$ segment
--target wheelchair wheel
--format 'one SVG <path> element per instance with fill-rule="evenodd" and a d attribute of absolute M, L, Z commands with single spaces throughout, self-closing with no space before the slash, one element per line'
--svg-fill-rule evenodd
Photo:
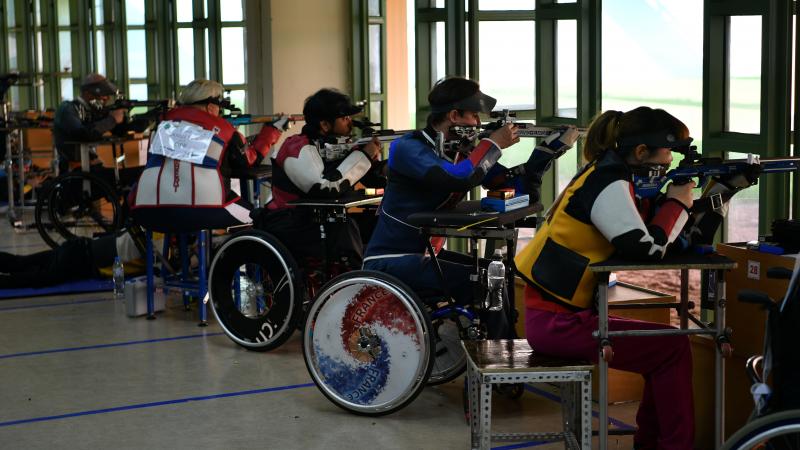
<path fill-rule="evenodd" d="M 777 450 L 795 450 L 800 449 L 800 410 L 790 410 L 766 415 L 751 422 L 735 433 L 724 443 L 722 450 L 747 450 L 754 449 Z"/>
<path fill-rule="evenodd" d="M 461 329 L 465 329 L 470 326 L 469 319 L 460 313 L 451 317 L 445 316 L 432 320 L 433 339 L 435 346 L 432 371 L 428 380 L 428 385 L 436 385 L 448 382 L 456 378 L 466 370 L 467 357 L 461 344 Z M 455 321 L 460 321 L 460 326 Z"/>
<path fill-rule="evenodd" d="M 223 330 L 234 342 L 250 350 L 269 351 L 283 344 L 292 334 L 301 317 L 302 305 L 302 290 L 297 280 L 298 269 L 289 251 L 271 234 L 256 230 L 247 230 L 234 235 L 221 245 L 211 263 L 208 280 L 212 311 Z"/>
<path fill-rule="evenodd" d="M 430 322 L 422 304 L 412 290 L 395 278 L 380 272 L 366 271 L 354 271 L 336 277 L 325 285 L 312 303 L 307 317 L 303 341 L 304 360 L 313 380 L 326 397 L 336 405 L 352 413 L 374 416 L 389 414 L 403 408 L 415 398 L 425 385 L 431 370 L 433 347 Z"/>
<path fill-rule="evenodd" d="M 66 240 L 82 237 L 92 238 L 97 235 L 116 231 L 121 228 L 122 220 L 117 196 L 114 189 L 95 175 L 81 172 L 71 172 L 58 177 L 45 195 L 50 221 L 61 236 Z"/>
<path fill-rule="evenodd" d="M 52 248 L 56 248 L 66 240 L 58 231 L 55 225 L 52 221 L 49 212 L 49 205 L 48 201 L 49 187 L 42 190 L 43 194 L 38 197 L 34 210 L 34 222 L 38 232 L 47 245 Z"/>

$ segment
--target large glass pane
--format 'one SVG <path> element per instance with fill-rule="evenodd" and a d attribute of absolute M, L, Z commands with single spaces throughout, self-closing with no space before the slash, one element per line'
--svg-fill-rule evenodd
<path fill-rule="evenodd" d="M 96 71 L 102 74 L 106 73 L 106 63 L 105 44 L 104 31 L 97 31 L 95 35 L 95 39 L 96 51 L 95 55 L 97 63 Z"/>
<path fill-rule="evenodd" d="M 481 90 L 498 99 L 496 108 L 521 109 L 533 109 L 535 102 L 535 23 L 531 21 L 482 21 L 479 25 L 479 32 L 482 37 L 479 41 Z M 506 42 L 514 42 L 516 45 L 501 45 L 491 36 L 503 36 Z"/>
<path fill-rule="evenodd" d="M 445 35 L 445 26 L 444 22 L 437 22 L 433 25 L 434 29 L 434 39 L 435 45 L 432 51 L 433 68 L 432 79 L 437 80 L 444 78 L 446 74 Z"/>
<path fill-rule="evenodd" d="M 241 84 L 245 82 L 245 63 L 244 28 L 238 27 L 229 27 L 221 29 L 221 45 L 224 50 L 222 54 L 223 84 Z"/>
<path fill-rule="evenodd" d="M 43 45 L 42 32 L 36 32 L 36 52 L 35 71 L 39 72 L 43 71 L 43 67 L 44 63 L 43 58 Z"/>
<path fill-rule="evenodd" d="M 67 26 L 71 24 L 69 3 L 69 0 L 57 0 L 57 24 L 60 26 Z"/>
<path fill-rule="evenodd" d="M 220 16 L 222 21 L 242 21 L 243 19 L 242 0 L 226 0 L 223 5 L 221 4 L 220 12 Z"/>
<path fill-rule="evenodd" d="M 36 0 L 33 2 L 34 12 L 34 23 L 37 27 L 41 25 L 41 0 Z"/>
<path fill-rule="evenodd" d="M 577 118 L 577 20 L 559 20 L 557 23 L 557 48 L 556 52 L 557 76 L 557 115 L 561 117 Z"/>
<path fill-rule="evenodd" d="M 383 124 L 385 128 L 382 118 L 382 101 L 370 101 L 369 118 L 370 122 L 375 123 Z"/>
<path fill-rule="evenodd" d="M 145 25 L 145 11 L 144 0 L 126 0 L 125 4 L 126 10 L 126 21 L 127 25 Z"/>
<path fill-rule="evenodd" d="M 177 20 L 179 22 L 191 22 L 193 19 L 193 0 L 177 0 L 176 4 Z"/>
<path fill-rule="evenodd" d="M 666 2 L 633 2 L 626 0 L 604 0 L 602 15 L 603 38 L 602 43 L 602 109 L 627 111 L 642 105 L 664 109 L 684 122 L 688 127 L 698 147 L 702 146 L 702 84 L 703 64 L 702 45 L 697 45 L 703 41 L 703 2 L 691 0 L 678 0 Z M 653 30 L 671 30 L 667 39 L 664 33 L 654 33 Z"/>
<path fill-rule="evenodd" d="M 195 78 L 195 71 L 193 30 L 190 28 L 181 28 L 177 30 L 178 52 L 178 72 L 180 85 L 186 85 Z"/>
<path fill-rule="evenodd" d="M 145 38 L 145 30 L 128 30 L 127 33 L 128 70 L 129 78 L 147 78 L 147 58 Z"/>
<path fill-rule="evenodd" d="M 100 25 L 104 24 L 104 6 L 103 4 L 104 0 L 94 0 L 94 15 L 95 25 Z"/>
<path fill-rule="evenodd" d="M 535 9 L 536 0 L 479 0 L 479 10 L 531 10 Z"/>
<path fill-rule="evenodd" d="M 230 99 L 231 103 L 241 109 L 242 111 L 247 112 L 246 96 L 244 90 L 231 90 L 228 96 Z"/>
<path fill-rule="evenodd" d="M 70 100 L 74 98 L 73 89 L 74 91 L 74 83 L 73 78 L 69 77 L 60 79 L 60 84 L 61 100 Z"/>
<path fill-rule="evenodd" d="M 59 71 L 70 71 L 72 67 L 71 40 L 71 32 L 67 31 L 58 31 L 59 59 Z"/>
<path fill-rule="evenodd" d="M 576 174 L 579 162 L 579 155 L 581 151 L 580 145 L 576 145 L 556 160 L 558 193 L 562 191 Z"/>
<path fill-rule="evenodd" d="M 381 0 L 369 0 L 368 3 L 368 15 L 371 16 L 381 16 Z"/>
<path fill-rule="evenodd" d="M 128 93 L 125 94 L 126 98 L 136 100 L 144 100 L 148 99 L 148 89 L 146 83 L 131 83 L 129 86 Z"/>
<path fill-rule="evenodd" d="M 16 21 L 15 0 L 5 0 L 6 10 L 6 19 L 8 27 L 13 27 L 16 25 Z"/>
<path fill-rule="evenodd" d="M 382 93 L 381 73 L 382 51 L 381 41 L 382 29 L 382 25 L 378 24 L 371 24 L 368 33 L 369 39 L 369 84 L 371 93 Z"/>
<path fill-rule="evenodd" d="M 17 44 L 16 33 L 11 32 L 8 36 L 9 63 L 9 70 L 18 70 Z"/>
<path fill-rule="evenodd" d="M 204 33 L 205 37 L 204 46 L 205 70 L 204 78 L 210 79 L 210 73 L 209 38 L 209 32 L 208 28 L 205 28 Z"/>
<path fill-rule="evenodd" d="M 758 239 L 759 215 L 759 189 L 758 185 L 754 185 L 737 193 L 729 202 L 729 209 L 727 217 L 726 242 L 744 242 Z M 729 159 L 742 159 L 747 157 L 747 154 L 731 152 L 727 155 Z"/>
<path fill-rule="evenodd" d="M 725 130 L 747 133 L 760 134 L 761 66 L 761 33 L 762 25 L 761 16 L 732 16 L 729 20 L 729 46 L 728 89 L 728 118 Z"/>

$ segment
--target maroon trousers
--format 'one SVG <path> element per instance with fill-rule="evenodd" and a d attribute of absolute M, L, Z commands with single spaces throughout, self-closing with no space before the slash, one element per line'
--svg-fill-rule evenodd
<path fill-rule="evenodd" d="M 634 437 L 635 448 L 650 449 L 692 449 L 694 437 L 694 417 L 692 383 L 692 360 L 688 336 L 659 336 L 655 337 L 616 337 L 611 340 L 615 354 L 609 367 L 642 374 L 645 381 L 643 396 L 636 417 L 638 429 Z M 526 308 L 526 336 L 534 351 L 549 355 L 598 362 L 599 353 L 597 340 L 591 336 L 598 326 L 598 316 L 594 311 L 588 310 L 575 313 L 560 313 Z M 614 317 L 609 317 L 609 330 L 654 329 L 671 328 L 666 325 Z"/>

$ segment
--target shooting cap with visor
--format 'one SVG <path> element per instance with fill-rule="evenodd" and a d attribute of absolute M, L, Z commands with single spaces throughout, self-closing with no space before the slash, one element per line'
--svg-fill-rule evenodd
<path fill-rule="evenodd" d="M 321 89 L 307 99 L 304 105 L 303 113 L 307 120 L 328 121 L 332 122 L 336 119 L 342 117 L 351 116 L 359 113 L 363 110 L 362 106 L 353 103 L 349 96 L 334 89 Z"/>
<path fill-rule="evenodd" d="M 118 94 L 118 88 L 112 83 L 106 79 L 103 75 L 97 73 L 93 73 L 86 76 L 83 80 L 80 86 L 81 92 L 87 92 L 95 96 L 112 96 Z"/>
<path fill-rule="evenodd" d="M 672 130 L 662 130 L 657 132 L 634 135 L 618 139 L 618 148 L 623 149 L 632 148 L 638 145 L 643 144 L 651 148 L 668 148 L 674 151 L 682 152 L 688 149 L 694 138 L 689 137 L 679 140 Z"/>
<path fill-rule="evenodd" d="M 440 113 L 446 113 L 452 110 L 469 111 L 473 111 L 488 114 L 493 110 L 497 102 L 496 99 L 478 90 L 473 95 L 456 101 L 444 104 L 431 104 L 431 112 L 435 114 Z"/>

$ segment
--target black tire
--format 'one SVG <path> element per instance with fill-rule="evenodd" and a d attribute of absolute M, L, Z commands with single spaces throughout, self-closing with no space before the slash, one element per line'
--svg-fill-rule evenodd
<path fill-rule="evenodd" d="M 46 244 L 52 248 L 56 248 L 66 240 L 58 231 L 52 221 L 49 212 L 48 196 L 52 182 L 42 189 L 41 195 L 38 197 L 34 212 L 34 222 L 38 232 Z"/>
<path fill-rule="evenodd" d="M 467 356 L 461 344 L 461 338 L 459 326 L 454 320 L 460 320 L 464 328 L 470 325 L 464 316 L 457 314 L 453 317 L 443 317 L 432 321 L 433 338 L 435 348 L 431 373 L 427 384 L 432 386 L 446 383 L 458 377 L 465 371 L 467 363 Z"/>
<path fill-rule="evenodd" d="M 66 241 L 80 237 L 91 238 L 101 234 L 113 233 L 121 229 L 122 223 L 121 211 L 116 191 L 104 181 L 92 174 L 80 172 L 70 172 L 57 178 L 46 194 L 46 200 L 50 221 L 58 232 Z"/>
<path fill-rule="evenodd" d="M 265 352 L 280 346 L 292 335 L 302 315 L 302 285 L 298 280 L 297 266 L 289 251 L 271 234 L 257 230 L 248 230 L 233 235 L 220 246 L 211 262 L 208 281 L 212 312 L 225 333 L 237 344 L 249 350 Z"/>
<path fill-rule="evenodd" d="M 722 450 L 747 450 L 755 448 L 769 450 L 800 450 L 800 410 L 791 410 L 770 414 L 762 417 L 747 424 L 735 433 L 724 443 Z"/>
<path fill-rule="evenodd" d="M 328 282 L 313 301 L 309 310 L 303 335 L 303 352 L 306 366 L 316 385 L 331 402 L 351 413 L 368 416 L 381 416 L 400 410 L 413 401 L 425 386 L 432 367 L 433 344 L 430 321 L 422 303 L 411 289 L 395 278 L 384 273 L 359 270 L 340 275 Z"/>

